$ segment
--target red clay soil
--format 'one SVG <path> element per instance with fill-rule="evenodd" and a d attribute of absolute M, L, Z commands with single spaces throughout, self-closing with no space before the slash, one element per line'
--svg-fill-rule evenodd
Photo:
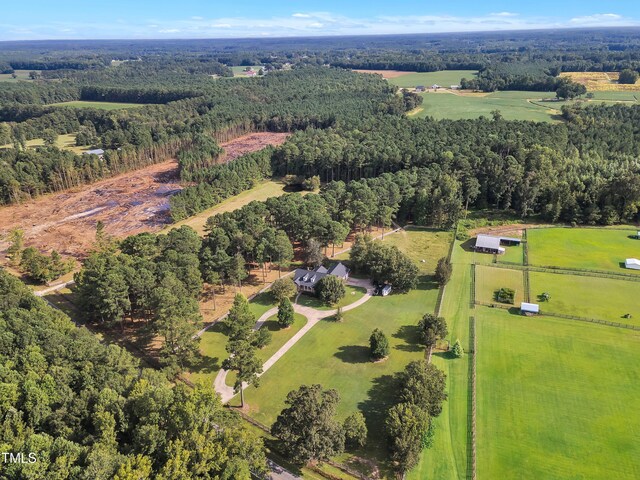
<path fill-rule="evenodd" d="M 175 159 L 88 185 L 39 198 L 22 204 L 0 207 L 0 239 L 11 230 L 19 228 L 25 231 L 25 244 L 47 252 L 56 250 L 63 255 L 81 258 L 94 242 L 96 222 L 103 221 L 107 234 L 120 238 L 146 231 L 158 231 L 168 223 L 169 196 L 181 190 Z M 262 149 L 268 145 L 281 145 L 289 134 L 264 132 L 246 135 L 222 144 L 225 151 L 221 161 L 230 161 L 244 154 Z M 0 240 L 0 257 L 3 259 L 8 243 Z"/>

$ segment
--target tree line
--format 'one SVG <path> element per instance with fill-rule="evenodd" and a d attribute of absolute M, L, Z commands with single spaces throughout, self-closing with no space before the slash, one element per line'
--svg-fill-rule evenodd
<path fill-rule="evenodd" d="M 48 306 L 17 279 L 0 269 L 0 322 L 3 340 L 0 344 L 0 358 L 4 359 L 0 382 L 0 426 L 4 448 L 11 452 L 33 452 L 38 460 L 3 464 L 3 475 L 7 478 L 54 478 L 100 480 L 142 478 L 173 479 L 183 476 L 203 478 L 230 478 L 248 480 L 267 471 L 263 441 L 248 429 L 239 416 L 224 408 L 212 388 L 201 386 L 191 389 L 183 385 L 171 385 L 160 372 L 144 368 L 127 352 L 118 346 L 102 344 L 88 329 L 75 327 L 65 314 Z"/>

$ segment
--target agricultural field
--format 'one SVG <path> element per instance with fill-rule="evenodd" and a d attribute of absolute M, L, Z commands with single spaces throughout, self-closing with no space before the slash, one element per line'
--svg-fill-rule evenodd
<path fill-rule="evenodd" d="M 55 103 L 50 105 L 53 106 L 75 108 L 89 108 L 107 110 L 128 109 L 142 107 L 151 104 L 129 103 L 114 102 L 90 101 L 68 101 L 70 102 Z"/>
<path fill-rule="evenodd" d="M 473 70 L 444 70 L 446 71 L 428 72 L 402 72 L 403 74 L 389 78 L 389 83 L 405 88 L 413 88 L 419 85 L 429 87 L 436 84 L 448 89 L 452 85 L 458 85 L 462 78 L 472 79 L 478 73 Z"/>
<path fill-rule="evenodd" d="M 585 269 L 612 271 L 617 273 L 634 274 L 640 274 L 640 271 L 629 270 L 624 268 L 624 262 L 626 258 L 640 258 L 640 240 L 634 239 L 637 229 L 624 230 L 600 228 L 546 228 L 527 230 L 528 244 L 528 260 L 531 265 L 540 266 L 550 266 Z"/>
<path fill-rule="evenodd" d="M 623 280 L 583 276 L 548 273 L 530 272 L 531 298 L 534 302 L 538 301 L 538 296 L 545 292 L 550 294 L 550 301 L 539 303 L 543 313 L 556 313 L 581 317 L 635 325 L 640 325 L 640 282 Z M 624 318 L 626 314 L 631 314 L 631 318 Z"/>
<path fill-rule="evenodd" d="M 562 77 L 569 78 L 574 82 L 582 84 L 586 86 L 588 91 L 594 92 L 605 91 L 615 91 L 640 92 L 640 79 L 634 84 L 618 84 L 619 72 L 564 72 L 559 75 Z"/>
<path fill-rule="evenodd" d="M 501 288 L 510 288 L 515 290 L 514 306 L 519 306 L 522 301 L 524 301 L 525 295 L 523 283 L 523 272 L 519 270 L 492 267 L 483 265 L 475 265 L 476 277 L 475 281 L 476 291 L 476 300 L 483 303 L 499 303 L 496 297 L 496 292 Z"/>
<path fill-rule="evenodd" d="M 29 81 L 33 81 L 29 77 L 30 70 L 15 70 L 16 79 L 12 74 L 0 74 L 0 82 L 8 82 Z"/>
<path fill-rule="evenodd" d="M 476 310 L 477 323 L 477 478 L 482 479 L 510 478 L 529 479 L 553 478 L 576 479 L 635 479 L 640 477 L 640 445 L 637 441 L 637 433 L 640 429 L 640 413 L 632 406 L 633 399 L 640 398 L 640 385 L 637 380 L 640 375 L 640 338 L 623 329 L 573 321 L 540 317 L 532 319 L 510 314 L 503 310 L 481 307 Z"/>

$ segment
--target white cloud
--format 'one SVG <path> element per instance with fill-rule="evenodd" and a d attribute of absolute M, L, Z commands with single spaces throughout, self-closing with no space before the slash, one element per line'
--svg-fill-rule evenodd
<path fill-rule="evenodd" d="M 217 28 L 223 28 L 227 29 L 228 28 L 232 28 L 232 25 L 227 23 L 215 23 L 210 25 L 212 26 L 210 27 Z"/>
<path fill-rule="evenodd" d="M 159 33 L 179 33 L 180 31 L 180 29 L 172 28 L 168 29 L 163 29 L 159 30 Z"/>
<path fill-rule="evenodd" d="M 204 18 L 200 16 L 192 16 L 191 19 L 194 20 L 203 20 Z"/>
<path fill-rule="evenodd" d="M 585 16 L 575 17 L 570 20 L 570 23 L 574 25 L 606 26 L 608 25 L 615 24 L 625 21 L 624 17 L 620 15 L 611 13 L 604 14 L 597 14 Z"/>
<path fill-rule="evenodd" d="M 308 24 L 308 26 L 312 28 L 322 28 L 324 25 L 322 23 L 318 22 L 313 22 Z"/>
<path fill-rule="evenodd" d="M 296 13 L 292 14 L 292 17 L 297 18 L 310 18 L 311 16 L 311 15 L 303 13 Z"/>
<path fill-rule="evenodd" d="M 504 11 L 504 12 L 491 13 L 490 16 L 501 17 L 514 17 L 519 15 L 518 13 L 508 12 Z"/>

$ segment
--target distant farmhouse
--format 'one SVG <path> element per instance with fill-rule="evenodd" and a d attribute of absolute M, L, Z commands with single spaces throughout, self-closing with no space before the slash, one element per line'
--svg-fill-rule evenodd
<path fill-rule="evenodd" d="M 521 243 L 521 239 L 512 237 L 499 237 L 480 234 L 477 237 L 474 249 L 479 252 L 497 254 L 504 254 L 506 250 L 500 245 L 518 245 Z"/>
<path fill-rule="evenodd" d="M 440 85 L 436 84 L 435 84 L 430 87 L 430 88 L 434 90 L 440 89 L 441 87 Z"/>
<path fill-rule="evenodd" d="M 343 263 L 337 263 L 328 269 L 323 266 L 319 266 L 312 270 L 298 269 L 294 272 L 294 282 L 297 286 L 299 292 L 314 293 L 316 286 L 321 279 L 328 275 L 335 276 L 345 281 L 348 280 L 349 274 L 349 270 Z"/>
<path fill-rule="evenodd" d="M 424 92 L 426 90 L 425 86 L 421 85 L 417 86 L 415 88 L 416 93 L 417 92 Z"/>

